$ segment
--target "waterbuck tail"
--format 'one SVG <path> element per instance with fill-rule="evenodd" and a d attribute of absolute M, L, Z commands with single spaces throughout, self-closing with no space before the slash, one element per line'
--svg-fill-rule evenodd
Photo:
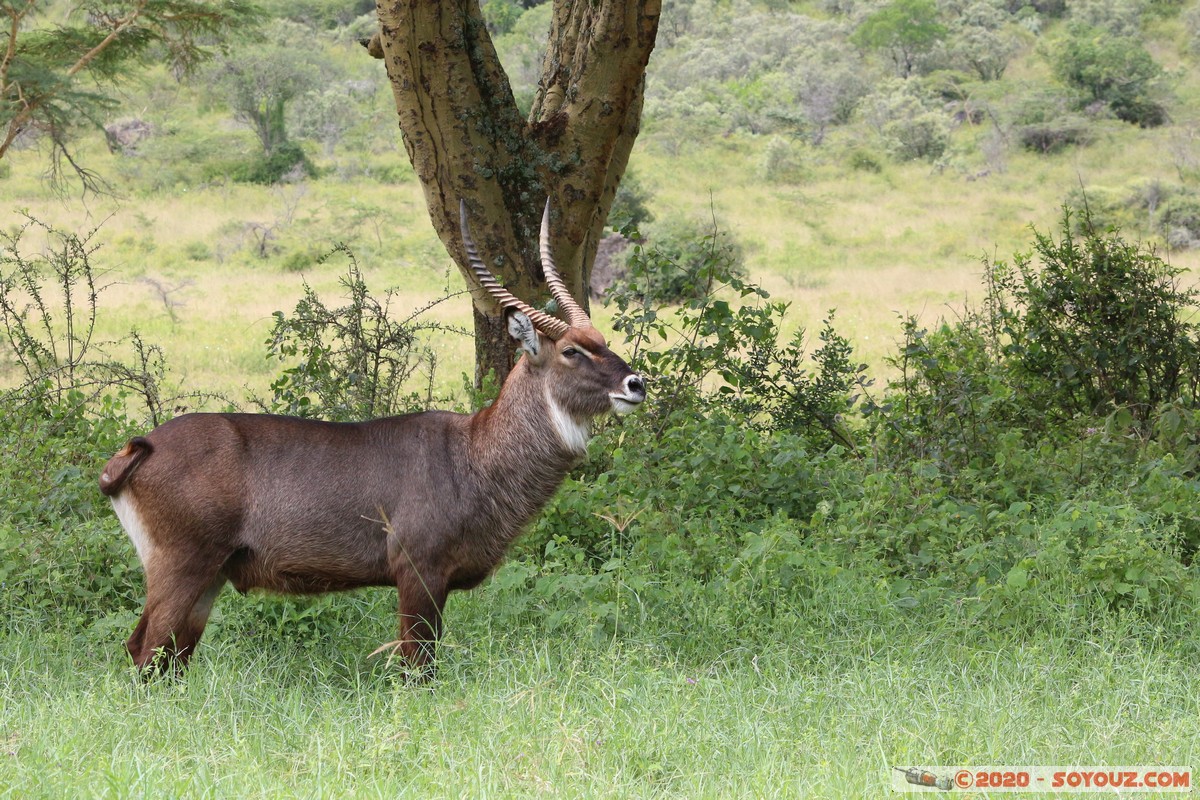
<path fill-rule="evenodd" d="M 99 480 L 99 487 L 102 493 L 108 496 L 116 496 L 129 478 L 145 458 L 153 451 L 153 447 L 147 438 L 138 436 L 133 438 L 116 454 L 108 461 L 103 470 Z"/>

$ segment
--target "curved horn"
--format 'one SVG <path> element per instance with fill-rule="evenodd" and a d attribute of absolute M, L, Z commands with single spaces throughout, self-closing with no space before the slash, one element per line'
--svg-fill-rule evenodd
<path fill-rule="evenodd" d="M 547 199 L 541 223 L 540 242 L 541 261 L 547 285 L 572 327 L 591 327 L 592 324 L 588 315 L 569 292 L 555 266 L 550 247 L 550 198 Z"/>
<path fill-rule="evenodd" d="M 539 331 L 553 339 L 560 339 L 571 326 L 565 322 L 541 311 L 536 310 L 504 289 L 484 264 L 478 254 L 469 232 L 465 201 L 460 199 L 460 225 L 462 238 L 470 266 L 481 286 L 491 294 L 502 307 L 515 309 L 525 314 Z"/>

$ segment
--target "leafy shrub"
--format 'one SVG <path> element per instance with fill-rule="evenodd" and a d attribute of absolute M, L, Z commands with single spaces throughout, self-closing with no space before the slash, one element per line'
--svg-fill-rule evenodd
<path fill-rule="evenodd" d="M 901 161 L 906 161 L 920 159 L 934 161 L 944 154 L 949 143 L 949 127 L 944 116 L 938 112 L 928 111 L 891 120 L 885 123 L 882 131 L 885 143 L 894 157 Z"/>
<path fill-rule="evenodd" d="M 673 218 L 656 226 L 648 232 L 649 246 L 639 245 L 632 248 L 627 264 L 627 274 L 610 288 L 610 296 L 617 298 L 618 305 L 631 303 L 637 298 L 650 305 L 684 302 L 705 297 L 720 280 L 717 275 L 744 275 L 743 255 L 740 247 L 728 233 L 718 230 L 714 224 L 706 230 L 700 224 Z"/>
<path fill-rule="evenodd" d="M 795 519 L 811 515 L 818 499 L 812 464 L 821 460 L 801 437 L 742 427 L 734 415 L 697 414 L 693 407 L 671 413 L 665 421 L 660 414 L 636 426 L 626 424 L 601 434 L 594 451 L 605 454 L 600 461 L 589 465 L 586 479 L 569 480 L 523 541 L 527 552 L 539 553 L 565 531 L 586 556 L 587 564 L 594 568 L 622 552 L 653 553 L 655 561 L 677 559 L 681 573 L 693 576 L 711 575 L 743 527 L 780 514 Z M 647 463 L 656 464 L 652 475 L 640 466 Z M 624 530 L 623 538 L 614 538 L 615 528 Z"/>
<path fill-rule="evenodd" d="M 1065 210 L 1060 241 L 1035 231 L 1034 247 L 1042 266 L 1034 269 L 1029 256 L 1016 256 L 1012 265 L 1002 262 L 989 263 L 993 284 L 991 300 L 1006 337 L 1005 356 L 1019 371 L 1020 376 L 1046 392 L 1047 409 L 1067 414 L 1099 414 L 1125 406 L 1143 421 L 1161 404 L 1179 399 L 1195 404 L 1200 397 L 1200 326 L 1191 321 L 1197 305 L 1197 290 L 1180 288 L 1177 278 L 1181 272 L 1141 245 L 1128 243 L 1115 232 L 1099 233 L 1085 214 L 1082 234 L 1073 232 L 1070 210 Z"/>
<path fill-rule="evenodd" d="M 879 84 L 875 92 L 863 102 L 863 112 L 867 122 L 877 133 L 884 146 L 895 159 L 902 161 L 921 159 L 933 161 L 943 155 L 949 143 L 950 126 L 947 116 L 938 106 L 937 102 L 913 82 L 897 82 L 893 80 Z"/>
<path fill-rule="evenodd" d="M 707 616 L 735 612 L 746 626 L 770 622 L 752 612 L 757 603 L 785 605 L 809 585 L 796 571 L 819 560 L 802 545 L 803 527 L 794 521 L 812 516 L 822 494 L 822 464 L 833 470 L 842 460 L 840 454 L 816 454 L 803 436 L 744 427 L 736 415 L 700 411 L 691 405 L 644 419 L 630 418 L 601 432 L 593 446 L 594 459 L 579 478 L 570 478 L 518 544 L 511 563 L 496 578 L 522 591 L 514 601 L 524 612 L 546 621 L 553 628 L 577 624 L 598 637 L 611 637 L 654 614 L 675 624 L 698 611 L 693 605 L 703 597 Z M 769 572 L 767 566 L 781 565 L 783 574 Z"/>
<path fill-rule="evenodd" d="M 1160 225 L 1169 246 L 1178 249 L 1194 248 L 1200 246 L 1200 196 L 1190 191 L 1181 191 L 1166 200 L 1161 211 Z"/>
<path fill-rule="evenodd" d="M 772 136 L 767 143 L 759 167 L 759 173 L 763 180 L 770 182 L 781 183 L 795 182 L 802 176 L 803 168 L 797 149 L 793 143 L 779 136 Z"/>
<path fill-rule="evenodd" d="M 232 179 L 239 182 L 269 185 L 316 176 L 316 170 L 299 143 L 287 141 L 274 148 L 272 152 L 254 157 L 246 161 L 237 163 L 230 172 Z"/>
<path fill-rule="evenodd" d="M 1085 145 L 1091 143 L 1092 137 L 1087 123 L 1079 118 L 1067 117 L 1059 121 L 1021 125 L 1016 130 L 1016 135 L 1021 146 L 1027 150 L 1043 154 L 1050 154 L 1058 152 L 1072 145 Z"/>
<path fill-rule="evenodd" d="M 1158 83 L 1163 71 L 1139 40 L 1130 37 L 1116 36 L 1101 29 L 1076 24 L 1070 27 L 1067 34 L 1057 45 L 1051 56 L 1052 67 L 1060 80 L 1084 94 L 1083 105 L 1093 102 L 1105 102 L 1120 119 L 1146 128 L 1165 124 L 1167 117 Z"/>
<path fill-rule="evenodd" d="M 1001 596 L 1016 591 L 1028 591 L 1038 581 L 1060 581 L 1064 575 L 1072 576 L 1071 582 L 1104 606 L 1117 609 L 1139 608 L 1152 613 L 1163 611 L 1184 596 L 1194 595 L 1197 587 L 1189 578 L 1187 567 L 1180 559 L 1174 530 L 1160 523 L 1152 513 L 1118 502 L 1082 501 L 1065 504 L 1040 525 L 1035 548 L 1014 564 L 1003 581 L 995 584 Z"/>
<path fill-rule="evenodd" d="M 1200 389 L 1200 342 L 1193 318 L 1196 292 L 1177 287 L 1175 270 L 1141 247 L 1127 243 L 1115 232 L 1099 233 L 1089 224 L 1076 234 L 1069 211 L 1064 211 L 1062 239 L 1034 233 L 1040 269 L 1028 254 L 1015 256 L 1013 264 L 984 260 L 988 269 L 985 304 L 930 332 L 908 319 L 900 353 L 892 362 L 899 372 L 881 403 L 868 405 L 874 431 L 890 464 L 923 458 L 955 474 L 974 475 L 993 470 L 1015 435 L 1017 443 L 1028 437 L 1046 441 L 1080 436 L 1083 429 L 1098 429 L 1105 414 L 1124 415 L 1123 431 L 1140 425 L 1144 437 L 1170 403 L 1195 407 Z"/>
<path fill-rule="evenodd" d="M 653 221 L 654 217 L 647 206 L 651 194 L 642 185 L 633 172 L 627 171 L 620 182 L 609 212 L 608 223 L 610 227 L 618 231 L 639 230 L 643 224 Z"/>
<path fill-rule="evenodd" d="M 853 448 L 853 440 L 842 418 L 857 402 L 856 390 L 865 387 L 864 366 L 851 362 L 851 346 L 827 321 L 820 335 L 822 346 L 808 355 L 802 330 L 783 343 L 781 327 L 788 305 L 770 301 L 767 291 L 742 277 L 741 266 L 712 246 L 697 267 L 705 282 L 695 284 L 696 293 L 679 308 L 669 312 L 662 297 L 640 291 L 635 283 L 609 294 L 618 309 L 612 324 L 633 346 L 633 364 L 655 380 L 669 382 L 673 396 L 657 404 L 660 430 L 670 423 L 671 415 L 684 409 L 725 420 L 725 424 L 798 434 L 824 448 L 837 444 Z M 656 341 L 668 342 L 668 347 L 655 349 Z M 736 295 L 738 303 L 724 299 L 724 295 Z"/>
<path fill-rule="evenodd" d="M 78 629 L 90 625 L 98 615 L 132 610 L 140 592 L 136 579 L 137 557 L 126 537 L 120 536 L 95 483 L 101 464 L 135 432 L 115 397 L 96 405 L 68 390 L 58 403 L 37 405 L 28 402 L 9 406 L 0 430 L 0 444 L 7 453 L 21 453 L 21 458 L 6 458 L 0 466 L 0 479 L 9 489 L 0 500 L 0 615 L 9 620 L 24 618 L 43 623 L 50 621 Z"/>
<path fill-rule="evenodd" d="M 821 346 L 812 352 L 810 365 L 803 330 L 797 331 L 788 343 L 780 344 L 780 332 L 769 317 L 763 321 L 743 350 L 724 364 L 720 372 L 728 385 L 720 388 L 721 393 L 728 395 L 731 408 L 746 417 L 749 422 L 773 430 L 812 435 L 814 430 L 823 430 L 829 441 L 854 449 L 853 437 L 844 419 L 859 400 L 855 389 L 863 389 L 871 383 L 864 377 L 866 365 L 853 362 L 851 344 L 833 329 L 831 312 L 819 335 Z"/>
<path fill-rule="evenodd" d="M 847 164 L 853 170 L 865 172 L 878 173 L 882 171 L 882 164 L 879 158 L 869 150 L 861 147 L 851 150 L 847 157 Z"/>
<path fill-rule="evenodd" d="M 1071 210 L 1073 230 L 1078 234 L 1085 233 L 1083 221 L 1100 230 L 1127 230 L 1146 229 L 1146 220 L 1149 215 L 1137 186 L 1114 187 L 1104 186 L 1089 186 L 1072 189 L 1067 194 L 1062 204 Z"/>
<path fill-rule="evenodd" d="M 183 254 L 189 261 L 209 261 L 214 257 L 213 250 L 207 241 L 201 240 L 192 240 L 183 245 Z"/>
<path fill-rule="evenodd" d="M 1045 154 L 1055 153 L 1071 145 L 1085 145 L 1091 142 L 1092 136 L 1089 119 L 1072 111 L 1072 99 L 1059 91 L 1036 86 L 1023 87 L 1008 112 L 1017 140 L 1025 149 Z"/>
<path fill-rule="evenodd" d="M 1013 428 L 1022 429 L 1021 406 L 1002 363 L 994 330 L 989 327 L 991 321 L 979 312 L 968 312 L 952 323 L 944 323 L 932 332 L 919 326 L 914 318 L 906 318 L 900 353 L 889 361 L 900 374 L 889 386 L 889 397 L 873 421 L 882 444 L 900 460 L 930 460 L 961 470 L 977 459 L 987 462 L 998 448 L 999 437 Z"/>
<path fill-rule="evenodd" d="M 161 347 L 148 343 L 134 330 L 123 340 L 101 341 L 96 338 L 100 295 L 105 287 L 98 282 L 100 274 L 92 261 L 100 245 L 94 242 L 96 228 L 82 236 L 61 230 L 28 216 L 16 230 L 0 231 L 0 239 L 5 245 L 0 251 L 0 324 L 4 329 L 10 357 L 18 369 L 21 383 L 4 395 L 8 404 L 26 404 L 45 409 L 61 409 L 76 406 L 82 413 L 93 406 L 105 406 L 113 398 L 138 399 L 153 425 L 165 420 L 174 405 L 209 399 L 204 393 L 164 396 L 165 360 Z M 28 255 L 35 246 L 25 240 L 32 235 L 45 239 L 45 248 L 37 255 Z M 132 361 L 111 354 L 117 350 L 132 351 Z"/>
<path fill-rule="evenodd" d="M 1093 227 L 1105 229 L 1139 230 L 1147 237 L 1160 236 L 1172 249 L 1186 249 L 1200 245 L 1200 195 L 1187 186 L 1172 185 L 1156 180 L 1138 182 L 1122 187 L 1090 186 L 1069 191 L 1064 203 L 1075 212 L 1075 227 L 1078 233 L 1086 226 L 1079 221 L 1086 215 Z"/>
<path fill-rule="evenodd" d="M 281 266 L 285 272 L 303 272 L 321 263 L 327 254 L 316 247 L 306 247 L 293 250 L 282 257 Z"/>
<path fill-rule="evenodd" d="M 398 322 L 389 318 L 391 291 L 381 301 L 370 294 L 352 253 L 342 245 L 334 249 L 348 258 L 347 274 L 340 280 L 348 293 L 348 305 L 330 309 L 305 282 L 304 294 L 290 317 L 276 311 L 271 337 L 267 340 L 268 357 L 287 366 L 271 385 L 272 398 L 258 403 L 273 412 L 336 420 L 366 419 L 426 408 L 432 403 L 436 354 L 419 337 L 432 331 L 461 331 L 440 323 L 419 320 L 422 313 L 446 298 L 441 298 Z M 412 380 L 421 378 L 421 388 L 412 388 Z"/>

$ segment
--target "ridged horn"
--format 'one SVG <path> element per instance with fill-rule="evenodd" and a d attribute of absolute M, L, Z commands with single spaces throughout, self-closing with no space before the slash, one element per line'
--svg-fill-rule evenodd
<path fill-rule="evenodd" d="M 538 330 L 547 336 L 556 340 L 562 337 L 572 325 L 544 312 L 536 310 L 504 289 L 484 264 L 477 251 L 469 231 L 465 200 L 460 200 L 460 222 L 461 234 L 470 266 L 481 286 L 502 306 L 520 311 L 526 315 Z"/>
<path fill-rule="evenodd" d="M 569 292 L 555 266 L 551 252 L 550 239 L 550 199 L 547 198 L 542 219 L 540 234 L 540 255 L 546 282 L 554 298 L 565 315 L 571 327 L 591 327 L 592 323 L 588 315 Z"/>

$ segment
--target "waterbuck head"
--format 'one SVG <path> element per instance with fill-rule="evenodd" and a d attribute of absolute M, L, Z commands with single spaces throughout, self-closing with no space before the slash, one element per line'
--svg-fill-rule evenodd
<path fill-rule="evenodd" d="M 550 205 L 547 201 L 542 220 L 540 238 L 541 261 L 547 284 L 566 321 L 532 308 L 502 287 L 480 259 L 468 228 L 465 203 L 460 203 L 461 231 L 469 263 L 479 282 L 508 312 L 508 330 L 523 348 L 527 369 L 540 378 L 548 405 L 556 425 L 572 449 L 582 449 L 582 442 L 569 440 L 580 438 L 586 443 L 587 426 L 591 419 L 609 412 L 626 413 L 636 408 L 646 397 L 645 381 L 609 348 L 603 336 L 593 325 L 588 315 L 568 291 L 555 266 L 550 249 Z M 565 435 L 567 430 L 577 430 L 578 435 Z"/>

